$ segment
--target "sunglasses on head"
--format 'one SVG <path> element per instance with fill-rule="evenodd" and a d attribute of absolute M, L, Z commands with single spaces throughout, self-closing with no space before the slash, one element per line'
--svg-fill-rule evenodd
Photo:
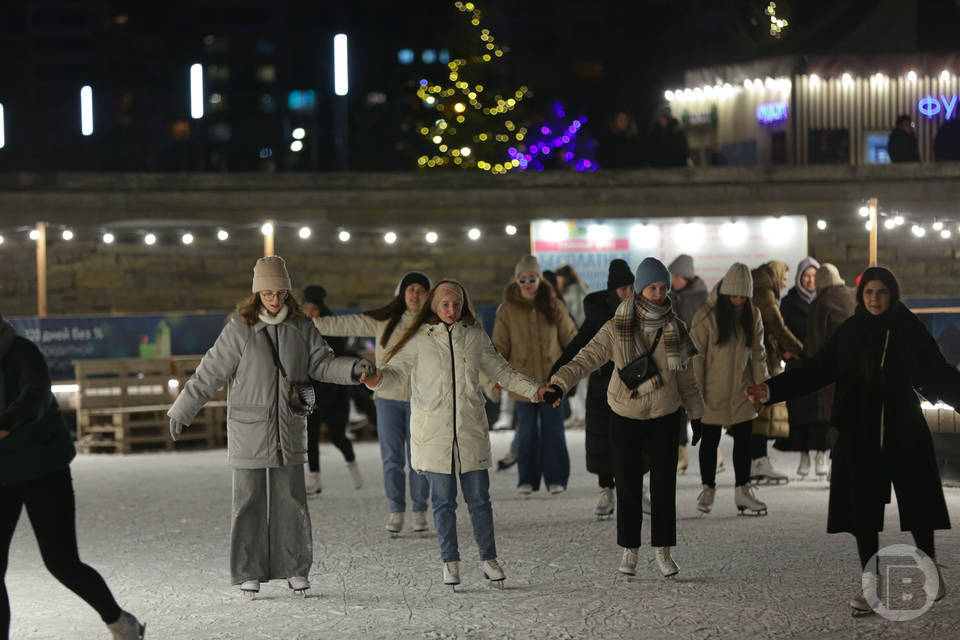
<path fill-rule="evenodd" d="M 539 280 L 538 276 L 533 278 L 516 278 L 516 282 L 520 284 L 536 284 Z"/>

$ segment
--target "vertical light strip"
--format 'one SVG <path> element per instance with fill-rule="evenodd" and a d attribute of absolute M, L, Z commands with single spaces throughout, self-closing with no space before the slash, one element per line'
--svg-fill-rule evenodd
<path fill-rule="evenodd" d="M 348 82 L 348 67 L 347 38 L 347 34 L 337 34 L 334 38 L 334 86 L 335 94 L 339 96 L 344 96 L 348 94 L 349 83 Z"/>
<path fill-rule="evenodd" d="M 199 119 L 203 117 L 204 113 L 203 71 L 202 64 L 196 63 L 190 66 L 191 115 L 193 119 Z"/>
<path fill-rule="evenodd" d="M 82 87 L 80 92 L 81 114 L 81 131 L 84 136 L 88 136 L 92 135 L 94 129 L 93 112 L 93 97 L 92 88 L 88 85 Z"/>
<path fill-rule="evenodd" d="M 3 105 L 4 104 L 0 103 L 0 148 L 3 148 L 5 145 L 5 125 L 4 118 L 5 120 Z"/>

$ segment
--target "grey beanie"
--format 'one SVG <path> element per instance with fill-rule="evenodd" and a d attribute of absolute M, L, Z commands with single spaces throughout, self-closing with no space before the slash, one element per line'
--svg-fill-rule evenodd
<path fill-rule="evenodd" d="M 285 290 L 289 291 L 291 288 L 291 281 L 284 260 L 279 256 L 268 256 L 258 260 L 254 268 L 254 273 L 252 287 L 252 292 Z"/>
<path fill-rule="evenodd" d="M 670 273 L 661 261 L 653 257 L 647 257 L 641 262 L 636 271 L 634 286 L 638 295 L 646 286 L 660 281 L 666 283 L 669 292 L 671 282 Z"/>
<path fill-rule="evenodd" d="M 753 298 L 753 282 L 750 270 L 747 265 L 738 262 L 733 264 L 728 270 L 723 278 L 718 292 L 723 295 L 734 296 L 749 298 Z"/>
<path fill-rule="evenodd" d="M 536 273 L 541 278 L 544 276 L 538 260 L 534 255 L 527 255 L 518 262 L 515 267 L 515 277 L 519 275 L 520 272 L 525 271 L 531 271 Z"/>
<path fill-rule="evenodd" d="M 680 276 L 688 280 L 692 280 L 696 277 L 693 258 L 686 254 L 681 254 L 672 262 L 670 264 L 668 268 L 670 273 L 674 275 Z"/>

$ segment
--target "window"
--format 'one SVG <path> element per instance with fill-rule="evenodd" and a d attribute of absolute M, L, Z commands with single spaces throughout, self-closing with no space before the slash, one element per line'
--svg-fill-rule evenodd
<path fill-rule="evenodd" d="M 864 156 L 866 164 L 890 163 L 891 161 L 888 151 L 889 132 L 883 131 L 865 131 L 865 143 Z"/>

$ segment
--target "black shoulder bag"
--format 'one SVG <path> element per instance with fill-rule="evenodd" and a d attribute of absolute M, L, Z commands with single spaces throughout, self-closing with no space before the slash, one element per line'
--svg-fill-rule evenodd
<path fill-rule="evenodd" d="M 317 408 L 315 391 L 311 383 L 293 383 L 289 378 L 280 360 L 277 349 L 266 328 L 264 333 L 270 345 L 274 361 L 282 376 L 287 389 L 287 394 L 290 408 L 294 415 L 303 417 L 313 413 Z"/>
<path fill-rule="evenodd" d="M 658 374 L 658 370 L 653 358 L 653 354 L 658 345 L 662 335 L 663 329 L 662 326 L 658 331 L 653 343 L 646 353 L 641 355 L 618 371 L 619 376 L 626 387 L 631 390 L 635 390 L 644 382 L 652 378 Z"/>

